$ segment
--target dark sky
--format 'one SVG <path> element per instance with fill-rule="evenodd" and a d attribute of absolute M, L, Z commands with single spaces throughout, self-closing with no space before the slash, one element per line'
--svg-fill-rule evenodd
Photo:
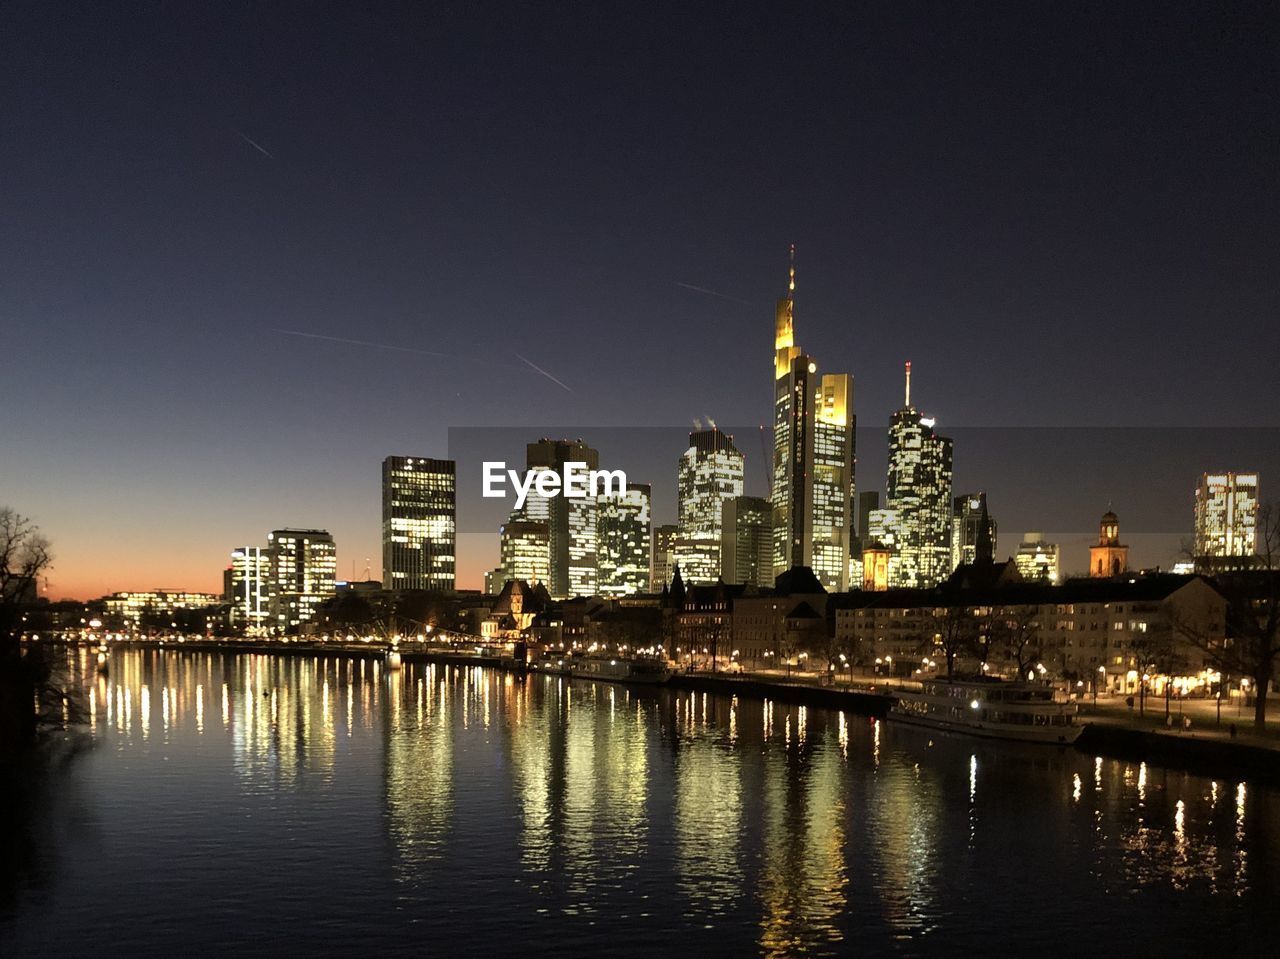
<path fill-rule="evenodd" d="M 448 427 L 506 425 L 679 426 L 700 415 L 749 426 L 770 417 L 772 301 L 784 288 L 787 244 L 798 244 L 797 340 L 828 368 L 856 375 L 859 426 L 881 426 L 899 402 L 901 361 L 914 361 L 913 397 L 941 426 L 1277 426 L 1276 320 L 1280 313 L 1280 18 L 1273 3 L 850 5 L 377 4 L 5 4 L 1 22 L 0 313 L 7 359 L 1 381 L 0 500 L 34 516 L 56 540 L 55 596 L 162 585 L 217 589 L 228 550 L 283 524 L 328 526 L 339 542 L 341 573 L 378 561 L 378 464 L 386 453 L 446 455 Z M 463 548 L 464 586 L 496 558 L 492 533 Z M 644 480 L 674 488 L 676 450 Z M 438 356 L 291 335 L 286 330 L 446 354 Z M 880 474 L 858 477 L 861 488 L 883 488 Z"/>

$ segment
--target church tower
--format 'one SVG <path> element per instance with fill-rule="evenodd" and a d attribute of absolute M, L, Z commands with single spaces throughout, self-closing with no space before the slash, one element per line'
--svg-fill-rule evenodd
<path fill-rule="evenodd" d="M 1107 578 L 1120 575 L 1128 570 L 1128 546 L 1120 543 L 1118 519 L 1115 513 L 1109 510 L 1101 519 L 1098 545 L 1090 547 L 1090 576 L 1094 578 Z"/>

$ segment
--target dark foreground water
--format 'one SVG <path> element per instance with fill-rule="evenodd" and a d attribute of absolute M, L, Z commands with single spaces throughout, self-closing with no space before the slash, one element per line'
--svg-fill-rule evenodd
<path fill-rule="evenodd" d="M 464 668 L 413 665 L 388 676 L 373 661 L 117 651 L 109 680 L 90 680 L 93 747 L 62 767 L 33 770 L 11 787 L 0 893 L 0 956 L 274 954 L 580 955 L 702 954 L 1101 955 L 1275 955 L 1280 948 L 1280 797 L 1275 790 L 1054 749 L 1007 746 L 930 735 L 851 714 L 674 691 L 649 691 Z"/>

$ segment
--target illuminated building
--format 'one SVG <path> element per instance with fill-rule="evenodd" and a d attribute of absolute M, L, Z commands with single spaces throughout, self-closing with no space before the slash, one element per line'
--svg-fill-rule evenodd
<path fill-rule="evenodd" d="M 949 595 L 946 608 L 962 611 L 976 623 L 999 622 L 1015 636 L 1022 630 L 1026 645 L 998 644 L 988 662 L 993 675 L 1017 676 L 1020 665 L 1015 651 L 1022 648 L 1021 664 L 1035 663 L 1036 674 L 1045 678 L 1071 678 L 1081 687 L 1135 693 L 1144 673 L 1156 673 L 1152 639 L 1172 621 L 1186 624 L 1196 633 L 1218 639 L 1225 635 L 1225 601 L 1205 578 L 1156 574 L 1134 577 L 1071 579 L 1059 586 L 1011 580 L 999 585 L 962 589 Z M 836 645 L 850 650 L 856 663 L 886 665 L 886 671 L 909 676 L 945 669 L 940 653 L 922 656 L 919 638 L 937 630 L 940 617 L 947 615 L 935 590 L 891 589 L 887 592 L 851 594 L 834 613 Z M 1210 656 L 1175 632 L 1172 660 L 1184 674 L 1172 682 L 1203 688 L 1209 676 Z M 960 653 L 960 671 L 978 671 L 979 664 L 970 650 Z M 1150 692 L 1164 687 L 1154 674 Z"/>
<path fill-rule="evenodd" d="M 330 533 L 326 530 L 285 528 L 268 533 L 268 551 L 270 558 L 271 591 L 270 608 L 272 625 L 279 631 L 292 631 L 313 618 L 318 607 L 335 593 L 336 565 L 336 546 Z"/>
<path fill-rule="evenodd" d="M 713 425 L 707 429 L 695 430 L 689 434 L 689 446 L 680 459 L 678 475 L 678 535 L 676 545 L 676 560 L 686 583 L 715 583 L 721 576 L 722 513 L 725 501 L 743 495 L 744 457 L 734 446 L 732 438 Z"/>
<path fill-rule="evenodd" d="M 600 495 L 597 500 L 598 593 L 602 596 L 622 596 L 646 591 L 649 587 L 651 542 L 651 490 L 649 485 L 630 483 L 622 496 Z"/>
<path fill-rule="evenodd" d="M 1027 582 L 1044 582 L 1055 584 L 1059 581 L 1059 544 L 1044 541 L 1042 533 L 1036 532 L 1027 532 L 1022 541 L 1014 558 L 1019 575 Z"/>
<path fill-rule="evenodd" d="M 945 579 L 951 571 L 952 441 L 935 433 L 935 419 L 923 416 L 911 405 L 910 388 L 911 365 L 906 363 L 906 382 L 904 406 L 892 415 L 889 430 L 889 459 L 886 494 L 888 511 L 892 513 L 892 545 L 897 569 L 891 568 L 891 586 L 910 587 L 932 587 Z"/>
<path fill-rule="evenodd" d="M 819 374 L 818 364 L 795 345 L 794 326 L 795 263 L 793 246 L 787 296 L 777 301 L 775 313 L 774 450 L 772 475 L 773 541 L 773 575 L 777 576 L 795 566 L 811 567 L 827 589 L 846 589 L 852 544 L 854 473 L 854 441 L 853 380 L 846 374 Z"/>
<path fill-rule="evenodd" d="M 721 557 L 721 577 L 727 584 L 741 584 L 769 587 L 773 585 L 772 507 L 768 500 L 760 497 L 739 496 L 724 500 L 722 514 Z"/>
<path fill-rule="evenodd" d="M 495 596 L 500 593 L 507 579 L 504 567 L 499 566 L 484 573 L 484 594 L 491 596 Z"/>
<path fill-rule="evenodd" d="M 847 374 L 823 374 L 815 400 L 811 498 L 812 516 L 810 527 L 811 545 L 811 567 L 825 588 L 834 591 L 847 590 L 853 531 L 854 457 L 854 432 L 851 412 L 853 405 L 853 378 Z"/>
<path fill-rule="evenodd" d="M 857 520 L 855 530 L 857 537 L 862 542 L 858 545 L 867 545 L 871 511 L 880 510 L 880 495 L 878 491 L 868 491 L 857 494 L 856 500 L 857 506 Z"/>
<path fill-rule="evenodd" d="M 151 617 L 161 622 L 181 610 L 202 610 L 217 606 L 221 598 L 214 594 L 181 590 L 162 590 L 114 593 L 103 600 L 105 614 L 110 622 L 136 626 L 142 625 L 144 618 Z"/>
<path fill-rule="evenodd" d="M 1248 564 L 1256 555 L 1256 539 L 1259 498 L 1259 478 L 1257 473 L 1202 473 L 1195 495 L 1194 557 L 1197 563 L 1204 567 L 1221 569 Z"/>
<path fill-rule="evenodd" d="M 456 584 L 456 470 L 454 461 L 389 455 L 382 463 L 382 510 L 383 586 L 389 590 L 423 590 L 452 591 Z"/>
<path fill-rule="evenodd" d="M 227 599 L 230 604 L 230 623 L 233 628 L 249 630 L 262 628 L 268 625 L 270 620 L 270 607 L 271 570 L 269 550 L 259 547 L 239 547 L 231 553 L 232 562 L 229 571 L 229 590 Z"/>
<path fill-rule="evenodd" d="M 516 518 L 521 514 L 517 511 L 500 530 L 500 548 L 501 566 L 506 580 L 519 580 L 531 585 L 547 583 L 550 572 L 550 544 L 548 523 L 544 521 L 524 520 Z M 498 592 L 503 584 L 498 583 Z"/>
<path fill-rule="evenodd" d="M 1128 570 L 1128 546 L 1120 544 L 1117 515 L 1109 510 L 1101 519 L 1098 544 L 1090 547 L 1090 577 L 1103 578 L 1117 576 Z"/>
<path fill-rule="evenodd" d="M 653 528 L 650 592 L 658 593 L 671 582 L 675 565 L 675 546 L 678 535 L 678 525 L 663 525 Z"/>
<path fill-rule="evenodd" d="M 889 588 L 892 553 L 890 549 L 878 543 L 873 543 L 863 548 L 860 567 L 862 575 L 861 588 L 866 591 L 883 591 Z"/>
<path fill-rule="evenodd" d="M 595 498 L 543 497 L 534 490 L 528 494 L 521 519 L 546 522 L 548 527 L 550 564 L 546 585 L 551 596 L 558 599 L 581 595 L 595 595 L 598 589 L 597 506 Z M 585 470 L 599 469 L 599 452 L 580 440 L 553 440 L 545 438 L 527 445 L 527 471 L 535 473 L 549 471 L 562 475 L 564 464 L 571 462 L 585 464 Z"/>
<path fill-rule="evenodd" d="M 991 555 L 996 555 L 997 523 L 986 511 L 986 493 L 958 495 L 953 501 L 953 509 L 951 547 L 952 567 L 974 562 L 984 515 L 990 539 Z"/>

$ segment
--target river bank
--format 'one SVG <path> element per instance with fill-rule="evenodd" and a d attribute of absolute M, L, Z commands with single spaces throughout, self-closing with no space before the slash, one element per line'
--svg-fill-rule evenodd
<path fill-rule="evenodd" d="M 1091 754 L 1167 766 L 1209 776 L 1280 782 L 1280 741 L 1245 733 L 1231 739 L 1226 728 L 1211 729 L 1204 725 L 1191 731 L 1153 726 L 1151 720 L 1126 715 L 1120 710 L 1086 706 L 1080 716 L 1085 729 L 1073 748 Z M 672 688 L 776 701 L 827 709 L 843 710 L 878 718 L 885 716 L 892 701 L 891 690 L 846 683 L 825 685 L 802 676 L 713 674 L 702 672 L 677 672 L 669 680 Z M 164 643 L 126 641 L 112 644 L 113 648 L 246 653 L 282 656 L 344 656 L 365 659 L 383 659 L 387 648 L 377 643 L 281 642 L 214 639 L 186 639 Z M 522 666 L 507 658 L 460 646 L 453 648 L 417 648 L 401 645 L 402 661 L 523 670 Z"/>

